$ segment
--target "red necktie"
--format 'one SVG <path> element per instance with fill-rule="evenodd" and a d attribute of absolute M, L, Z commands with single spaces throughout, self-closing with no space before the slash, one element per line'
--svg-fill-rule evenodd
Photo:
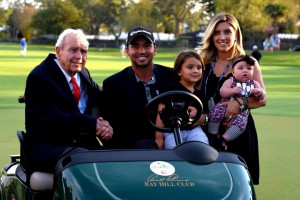
<path fill-rule="evenodd" d="M 80 97 L 81 93 L 80 92 L 80 87 L 77 85 L 76 80 L 74 77 L 71 77 L 71 81 L 70 81 L 73 85 L 73 90 L 72 92 L 75 100 L 77 104 L 78 104 Z"/>

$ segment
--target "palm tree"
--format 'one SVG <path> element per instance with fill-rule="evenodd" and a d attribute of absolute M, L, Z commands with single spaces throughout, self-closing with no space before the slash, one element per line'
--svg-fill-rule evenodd
<path fill-rule="evenodd" d="M 264 11 L 267 15 L 271 16 L 272 19 L 273 17 L 272 25 L 274 34 L 277 33 L 278 29 L 278 21 L 279 17 L 280 17 L 284 16 L 284 12 L 286 8 L 282 5 L 278 4 L 267 4 L 264 9 Z"/>

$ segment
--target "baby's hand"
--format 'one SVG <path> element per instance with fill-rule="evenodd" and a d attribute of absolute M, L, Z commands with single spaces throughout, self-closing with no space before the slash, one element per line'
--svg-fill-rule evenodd
<path fill-rule="evenodd" d="M 253 88 L 250 92 L 250 94 L 255 95 L 253 96 L 258 97 L 262 95 L 263 93 L 262 89 L 258 88 Z"/>
<path fill-rule="evenodd" d="M 232 89 L 233 94 L 238 94 L 242 91 L 242 87 L 237 86 L 233 88 Z"/>

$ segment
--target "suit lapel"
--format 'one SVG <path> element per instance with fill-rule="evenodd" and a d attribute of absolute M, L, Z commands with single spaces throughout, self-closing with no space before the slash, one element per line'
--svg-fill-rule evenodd
<path fill-rule="evenodd" d="M 137 109 L 144 108 L 147 103 L 144 87 L 142 83 L 137 83 L 137 81 L 134 73 L 131 67 L 130 67 L 127 72 L 129 74 L 125 75 L 125 77 L 129 77 L 131 78 L 126 78 L 124 81 L 128 82 L 125 84 L 123 84 L 127 86 L 126 88 L 123 88 L 127 91 L 129 100 L 128 103 L 132 108 Z M 134 112 L 140 112 L 138 110 Z M 129 85 L 131 87 L 128 87 Z"/>
<path fill-rule="evenodd" d="M 57 64 L 54 60 L 55 59 L 55 55 L 51 57 L 50 57 L 48 61 L 49 62 L 50 62 L 48 69 L 49 73 L 51 77 L 54 82 L 55 87 L 57 87 L 57 91 L 60 91 L 61 96 L 63 96 L 67 102 L 75 102 L 73 103 L 72 104 L 73 108 L 79 112 L 78 106 L 77 105 L 75 101 L 71 90 L 69 84 L 66 79 L 64 75 L 61 70 Z"/>
<path fill-rule="evenodd" d="M 161 89 L 163 88 L 161 88 L 164 84 L 165 86 L 164 81 L 166 79 L 168 78 L 163 76 L 165 75 L 163 74 L 162 73 L 156 65 L 154 63 L 154 71 L 153 69 L 156 79 L 156 92 L 157 90 L 158 94 L 156 93 L 157 95 L 162 93 Z"/>

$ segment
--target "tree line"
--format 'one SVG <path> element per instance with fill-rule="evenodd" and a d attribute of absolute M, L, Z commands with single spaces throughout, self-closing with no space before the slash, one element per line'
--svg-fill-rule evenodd
<path fill-rule="evenodd" d="M 199 27 L 204 27 L 208 22 L 216 13 L 225 12 L 229 12 L 236 16 L 243 31 L 250 34 L 256 32 L 263 33 L 274 32 L 299 33 L 299 28 L 296 24 L 300 17 L 300 0 L 196 0 L 38 0 L 32 1 L 20 0 L 0 0 L 1 5 L 6 1 L 8 4 L 8 8 L 0 7 L 0 26 L 6 27 L 6 32 L 0 32 L 0 37 L 5 37 L 12 40 L 22 37 L 26 37 L 29 40 L 34 37 L 45 34 L 50 34 L 57 35 L 63 30 L 70 27 L 83 29 L 86 34 L 97 35 L 100 33 L 106 33 L 113 34 L 117 41 L 120 36 L 121 32 L 125 32 L 137 25 L 142 25 L 150 28 L 155 32 L 174 33 L 177 39 L 180 34 L 199 30 Z"/>

